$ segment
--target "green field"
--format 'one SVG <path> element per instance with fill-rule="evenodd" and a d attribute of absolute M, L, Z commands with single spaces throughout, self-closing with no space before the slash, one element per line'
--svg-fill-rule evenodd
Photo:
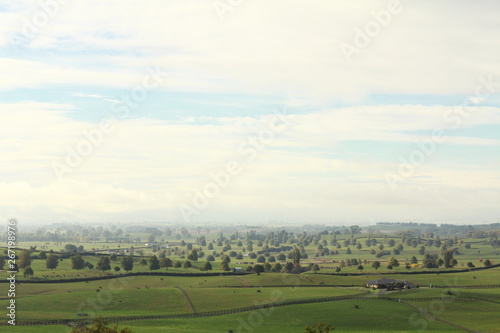
<path fill-rule="evenodd" d="M 500 267 L 456 273 L 442 273 L 453 268 L 421 268 L 423 255 L 419 253 L 421 247 L 393 235 L 371 235 L 379 244 L 366 246 L 367 234 L 352 235 L 323 235 L 310 240 L 302 249 L 307 257 L 300 260 L 302 267 L 317 263 L 320 272 L 309 271 L 299 274 L 276 272 L 266 272 L 259 274 L 229 275 L 220 269 L 222 256 L 235 252 L 230 259 L 229 268 L 239 267 L 244 270 L 257 263 L 257 259 L 250 259 L 249 253 L 263 255 L 271 265 L 278 261 L 283 266 L 292 260 L 290 251 L 266 253 L 265 242 L 226 238 L 222 246 L 214 234 L 207 238 L 207 245 L 199 246 L 195 237 L 185 238 L 185 245 L 178 239 L 167 239 L 171 247 L 167 257 L 174 261 L 185 261 L 191 245 L 205 254 L 197 260 L 192 260 L 193 268 L 161 268 L 155 272 L 204 274 L 199 270 L 209 254 L 216 258 L 212 263 L 214 276 L 183 277 L 179 276 L 131 276 L 88 282 L 50 283 L 23 283 L 26 279 L 49 280 L 74 279 L 122 274 L 123 270 L 115 271 L 113 267 L 120 266 L 121 255 L 111 262 L 111 270 L 104 272 L 94 269 L 72 269 L 70 258 L 61 259 L 56 270 L 46 269 L 44 259 L 33 259 L 30 266 L 35 272 L 33 277 L 23 277 L 21 270 L 17 277 L 16 303 L 18 319 L 78 319 L 80 314 L 110 317 L 126 317 L 144 315 L 169 315 L 234 309 L 282 301 L 299 301 L 335 296 L 359 296 L 367 299 L 333 301 L 282 306 L 263 310 L 205 317 L 126 321 L 121 324 L 138 332 L 226 332 L 232 328 L 236 332 L 303 332 L 305 326 L 323 322 L 334 325 L 341 332 L 417 332 L 425 325 L 425 332 L 458 332 L 463 330 L 450 324 L 425 317 L 411 305 L 439 318 L 481 332 L 499 332 L 495 325 L 500 305 L 488 301 L 500 301 L 500 288 L 462 289 L 452 287 L 468 285 L 480 286 L 499 284 Z M 499 251 L 488 244 L 487 239 L 463 239 L 452 244 L 459 251 L 454 257 L 459 263 L 452 269 L 464 269 L 470 261 L 477 267 L 482 267 L 485 259 L 498 263 Z M 159 256 L 161 251 L 145 246 L 144 241 L 124 244 L 101 241 L 79 242 L 74 244 L 102 254 L 110 250 L 122 250 L 134 245 L 135 251 L 133 272 L 150 272 L 149 264 L 139 265 L 140 260 L 148 260 L 153 255 Z M 450 286 L 451 290 L 425 287 L 409 291 L 385 293 L 384 297 L 401 299 L 402 302 L 378 299 L 378 291 L 362 288 L 367 281 L 383 277 L 407 280 L 423 286 L 431 285 Z M 62 326 L 31 326 L 15 327 L 3 326 L 1 332 L 69 332 L 69 328 Z M 31 256 L 40 256 L 39 249 L 61 251 L 66 242 L 25 242 L 19 244 L 24 248 L 38 246 Z M 95 266 L 99 258 L 95 253 L 82 254 L 84 260 Z M 425 254 L 443 255 L 441 247 L 425 246 Z M 419 267 L 405 268 L 413 255 L 417 258 Z M 394 256 L 401 265 L 387 268 L 388 259 Z M 383 249 L 392 251 L 379 257 L 369 252 Z M 453 299 L 453 296 L 482 298 L 486 301 Z M 147 234 L 137 233 L 129 236 L 134 239 L 146 239 Z M 6 308 L 9 300 L 0 297 L 0 307 Z M 378 270 L 371 266 L 375 259 L 382 264 Z M 333 251 L 327 255 L 320 254 L 326 246 Z M 444 311 L 437 311 L 435 305 L 444 303 Z M 394 249 L 404 243 L 404 247 L 398 255 Z M 447 298 L 443 300 L 416 300 L 422 298 Z M 404 272 L 424 272 L 427 274 L 400 274 Z M 1 280 L 8 275 L 3 269 L 0 273 Z M 244 254 L 243 259 L 236 259 L 236 253 Z M 359 264 L 348 264 L 354 258 Z M 297 245 L 296 240 L 285 245 Z M 361 244 L 347 245 L 347 241 Z M 420 239 L 423 244 L 431 239 Z M 210 243 L 214 250 L 207 250 Z M 329 287 L 329 285 L 353 287 Z"/>
<path fill-rule="evenodd" d="M 456 273 L 436 274 L 394 275 L 390 275 L 391 278 L 408 280 L 417 283 L 426 285 L 430 284 L 444 286 L 456 286 L 479 285 L 495 285 L 500 284 L 500 267 L 491 268 L 491 269 L 476 271 Z"/>
<path fill-rule="evenodd" d="M 138 333 L 183 332 L 189 333 L 196 332 L 205 333 L 226 332 L 231 329 L 241 332 L 277 333 L 302 333 L 305 326 L 323 322 L 336 326 L 337 332 L 416 332 L 418 327 L 409 323 L 408 318 L 416 311 L 412 308 L 395 302 L 381 301 L 368 301 L 358 300 L 301 305 L 293 305 L 260 312 L 256 311 L 231 315 L 200 318 L 159 320 L 122 322 L 120 326 L 126 326 Z M 35 332 L 40 333 L 69 332 L 69 329 L 51 326 L 40 326 L 30 331 L 29 327 L 2 328 L 2 332 Z M 452 326 L 439 322 L 429 321 L 426 328 L 426 332 L 461 332 Z M 359 305 L 359 309 L 355 309 L 355 305 Z"/>

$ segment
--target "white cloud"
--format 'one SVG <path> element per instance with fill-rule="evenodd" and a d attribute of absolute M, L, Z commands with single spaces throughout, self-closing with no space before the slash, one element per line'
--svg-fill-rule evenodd
<path fill-rule="evenodd" d="M 247 221 L 256 218 L 265 220 L 273 218 L 297 221 L 304 219 L 323 221 L 366 221 L 373 217 L 396 216 L 432 220 L 435 213 L 445 210 L 464 213 L 484 211 L 479 217 L 489 219 L 498 213 L 495 198 L 499 197 L 500 179 L 497 174 L 499 164 L 484 165 L 471 161 L 467 164 L 451 165 L 438 154 L 430 159 L 393 194 L 385 182 L 384 174 L 397 169 L 397 153 L 389 160 L 374 159 L 370 154 L 377 151 L 364 150 L 364 154 L 329 156 L 339 152 L 335 146 L 351 140 L 368 140 L 383 150 L 385 142 L 409 142 L 425 136 L 408 134 L 408 131 L 433 128 L 428 115 L 441 113 L 444 107 L 402 106 L 357 107 L 318 112 L 306 115 L 294 115 L 291 125 L 282 132 L 250 163 L 247 156 L 238 153 L 238 146 L 249 137 L 255 137 L 266 125 L 268 117 L 224 118 L 217 124 L 203 125 L 197 122 L 171 122 L 148 119 L 133 119 L 115 123 L 115 129 L 104 136 L 102 144 L 95 147 L 90 155 L 62 181 L 58 181 L 51 166 L 54 161 L 64 163 L 68 147 L 75 147 L 85 138 L 83 131 L 97 129 L 99 124 L 78 122 L 66 117 L 64 112 L 72 106 L 32 102 L 1 105 L 0 123 L 10 125 L 0 138 L 0 172 L 3 176 L 0 205 L 9 214 L 35 221 L 43 210 L 44 219 L 94 219 L 98 217 L 114 220 L 143 216 L 151 219 L 182 220 L 177 205 L 190 203 L 195 189 L 202 189 L 207 182 L 211 182 L 210 173 L 223 171 L 228 160 L 238 160 L 243 168 L 241 174 L 232 178 L 231 183 L 197 218 L 201 221 L 213 219 L 228 221 L 240 218 L 243 211 Z M 477 110 L 475 123 L 500 123 L 498 109 L 482 107 Z M 497 141 L 473 137 L 455 138 L 447 144 L 464 145 L 498 145 Z M 457 193 L 465 194 L 461 199 Z"/>
<path fill-rule="evenodd" d="M 6 55 L 0 59 L 0 90 L 28 97 L 34 87 L 53 91 L 45 100 L 61 101 L 56 92 L 60 86 L 76 92 L 73 97 L 99 99 L 116 104 L 121 101 L 106 95 L 115 88 L 128 90 L 140 84 L 149 66 L 170 72 L 161 89 L 213 94 L 218 105 L 230 106 L 235 101 L 248 104 L 256 94 L 310 110 L 328 103 L 358 105 L 294 115 L 292 125 L 277 136 L 250 164 L 238 152 L 238 146 L 263 129 L 270 116 L 257 117 L 248 112 L 238 117 L 197 117 L 182 114 L 179 122 L 138 118 L 122 120 L 63 181 L 58 181 L 52 169 L 52 162 L 64 163 L 68 151 L 86 139 L 84 132 L 98 128 L 98 124 L 69 119 L 69 111 L 77 111 L 74 105 L 32 102 L 0 104 L 0 134 L 0 171 L 4 183 L 0 183 L 0 207 L 8 214 L 34 221 L 39 218 L 83 220 L 108 219 L 181 219 L 176 205 L 189 202 L 194 189 L 203 187 L 210 179 L 210 172 L 222 170 L 229 159 L 238 159 L 243 165 L 243 172 L 197 218 L 229 221 L 244 216 L 248 220 L 287 219 L 291 221 L 362 221 L 380 219 L 452 220 L 456 217 L 497 219 L 500 182 L 497 172 L 500 162 L 494 155 L 500 140 L 486 135 L 456 134 L 451 129 L 456 126 L 475 134 L 479 125 L 500 125 L 500 109 L 478 105 L 497 105 L 499 97 L 476 95 L 479 77 L 491 77 L 490 94 L 500 90 L 500 69 L 496 57 L 500 50 L 498 2 L 456 5 L 455 1 L 425 2 L 400 1 L 404 9 L 348 63 L 339 47 L 341 43 L 352 43 L 357 30 L 373 19 L 372 12 L 386 9 L 388 1 L 244 1 L 220 21 L 211 1 L 73 1 L 60 7 L 44 24 L 37 23 L 36 32 L 22 36 L 42 11 L 37 0 L 24 1 L 3 1 L 6 11 L 0 12 L 0 46 Z M 391 145 L 415 148 L 414 141 L 427 139 L 432 129 L 444 129 L 448 138 L 442 147 L 491 149 L 491 156 L 481 156 L 487 163 L 465 156 L 459 165 L 438 153 L 427 160 L 394 194 L 385 184 L 384 173 L 398 169 L 397 156 L 410 152 Z M 367 95 L 403 96 L 408 95 L 466 96 L 465 101 L 478 107 L 445 106 L 395 105 L 388 99 L 377 106 L 360 106 Z M 345 148 L 347 142 L 370 142 L 356 153 Z M 230 94 L 237 96 L 228 101 L 223 97 Z"/>
<path fill-rule="evenodd" d="M 72 94 L 72 96 L 79 97 L 86 97 L 91 98 L 102 99 L 102 100 L 114 103 L 125 103 L 122 101 L 118 101 L 120 100 L 113 99 L 108 96 L 101 95 L 97 94 L 90 94 L 78 93 L 74 93 L 76 94 Z"/>
<path fill-rule="evenodd" d="M 500 69 L 494 56 L 500 49 L 500 42 L 497 37 L 498 25 L 498 4 L 493 2 L 483 6 L 457 6 L 451 1 L 428 3 L 401 1 L 403 11 L 377 36 L 348 65 L 339 47 L 340 42 L 353 43 L 356 27 L 361 29 L 372 19 L 371 12 L 387 9 L 388 1 L 370 1 L 350 3 L 327 1 L 306 2 L 302 1 L 258 1 L 246 2 L 227 14 L 227 20 L 220 21 L 211 2 L 188 1 L 178 2 L 149 1 L 145 4 L 132 1 L 120 1 L 118 12 L 114 3 L 99 1 L 73 2 L 61 7 L 59 12 L 33 39 L 30 50 L 45 49 L 76 53 L 76 58 L 65 58 L 62 64 L 58 58 L 30 62 L 3 58 L 4 68 L 10 74 L 0 78 L 0 89 L 64 83 L 117 86 L 130 85 L 142 68 L 149 65 L 159 65 L 172 71 L 172 76 L 165 88 L 201 92 L 284 94 L 292 100 L 303 98 L 315 101 L 335 100 L 356 101 L 368 94 L 461 94 L 472 95 L 479 75 L 500 76 Z M 1 18 L 13 23 L 4 28 L 4 33 L 19 33 L 23 28 L 22 17 L 30 18 L 36 11 L 36 6 L 31 5 L 17 12 L 19 24 L 14 24 L 17 16 L 11 12 L 1 13 Z"/>

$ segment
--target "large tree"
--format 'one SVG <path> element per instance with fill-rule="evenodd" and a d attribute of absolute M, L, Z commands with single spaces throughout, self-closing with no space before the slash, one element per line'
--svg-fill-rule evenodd
<path fill-rule="evenodd" d="M 127 272 L 132 270 L 134 265 L 134 261 L 132 256 L 124 256 L 126 257 L 122 257 L 121 261 L 121 265 L 124 270 L 127 271 Z"/>
<path fill-rule="evenodd" d="M 31 265 L 31 260 L 30 251 L 28 250 L 24 250 L 20 252 L 19 255 L 17 262 L 19 268 L 23 268 L 27 267 Z"/>
<path fill-rule="evenodd" d="M 149 262 L 149 266 L 150 270 L 158 270 L 160 268 L 160 264 L 158 258 L 154 255 L 150 257 Z"/>
<path fill-rule="evenodd" d="M 85 262 L 83 258 L 78 254 L 71 257 L 72 265 L 72 269 L 80 270 L 85 268 Z"/>
<path fill-rule="evenodd" d="M 31 278 L 34 274 L 34 273 L 33 269 L 29 266 L 28 266 L 24 268 L 23 276 L 26 277 Z"/>
<path fill-rule="evenodd" d="M 222 261 L 220 265 L 220 269 L 224 271 L 230 271 L 230 269 L 228 263 L 226 261 Z"/>
<path fill-rule="evenodd" d="M 452 249 L 448 249 L 448 250 L 443 251 L 443 256 L 444 264 L 445 268 L 449 268 L 454 266 L 452 264 L 453 256 L 453 251 Z"/>
<path fill-rule="evenodd" d="M 188 256 L 188 260 L 193 261 L 197 261 L 198 259 L 198 253 L 196 249 L 192 249 L 190 254 Z"/>
<path fill-rule="evenodd" d="M 252 269 L 253 272 L 258 274 L 259 276 L 260 274 L 261 273 L 265 271 L 265 270 L 263 266 L 259 264 L 256 264 Z"/>
<path fill-rule="evenodd" d="M 64 251 L 67 252 L 72 253 L 76 253 L 77 251 L 77 246 L 76 246 L 72 244 L 66 244 L 64 248 Z"/>
<path fill-rule="evenodd" d="M 109 257 L 105 256 L 101 256 L 103 257 L 100 257 L 96 265 L 96 269 L 104 271 L 109 270 L 111 270 L 110 261 Z"/>
<path fill-rule="evenodd" d="M 59 263 L 59 259 L 57 255 L 51 254 L 46 258 L 46 268 L 51 270 L 57 268 L 57 267 Z"/>
<path fill-rule="evenodd" d="M 434 254 L 426 253 L 423 258 L 422 263 L 424 267 L 429 268 L 437 268 L 438 266 L 436 263 L 437 258 L 438 258 L 437 254 Z"/>
<path fill-rule="evenodd" d="M 376 269 L 377 270 L 381 265 L 379 261 L 375 261 L 372 263 L 372 267 Z"/>
<path fill-rule="evenodd" d="M 160 262 L 160 267 L 165 267 L 167 270 L 168 268 L 173 266 L 173 262 L 172 261 L 170 258 L 162 258 Z"/>
<path fill-rule="evenodd" d="M 293 264 L 298 265 L 300 264 L 301 255 L 300 253 L 300 249 L 296 246 L 295 246 L 292 252 L 292 254 Z"/>
<path fill-rule="evenodd" d="M 362 232 L 362 228 L 361 228 L 357 225 L 352 225 L 354 226 L 350 226 L 350 230 L 351 234 L 358 234 Z"/>
<path fill-rule="evenodd" d="M 201 266 L 200 270 L 203 271 L 208 271 L 212 270 L 212 266 L 210 262 L 208 261 L 207 261 Z"/>
<path fill-rule="evenodd" d="M 395 257 L 391 257 L 388 262 L 388 266 L 389 265 L 393 267 L 397 267 L 399 266 L 399 262 L 398 261 Z"/>

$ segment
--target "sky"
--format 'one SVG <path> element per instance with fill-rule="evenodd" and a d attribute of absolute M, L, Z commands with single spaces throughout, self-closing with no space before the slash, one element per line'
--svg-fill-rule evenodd
<path fill-rule="evenodd" d="M 239 223 L 272 225 L 276 221 L 293 224 L 371 224 L 379 221 L 472 224 L 500 222 L 500 1 L 460 1 L 208 0 L 160 1 L 0 0 L 0 210 L 4 219 L 15 218 L 21 223 L 81 222 L 118 222 Z"/>

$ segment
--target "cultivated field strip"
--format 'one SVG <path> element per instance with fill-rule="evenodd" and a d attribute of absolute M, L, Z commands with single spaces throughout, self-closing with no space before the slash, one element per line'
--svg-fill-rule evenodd
<path fill-rule="evenodd" d="M 222 310 L 180 314 L 152 315 L 130 316 L 125 316 L 103 317 L 106 321 L 113 322 L 136 320 L 165 319 L 184 318 L 190 318 L 212 316 L 218 316 L 232 314 L 282 306 L 326 302 L 352 300 L 363 300 L 368 298 L 359 296 L 371 293 L 367 291 L 353 295 L 311 298 L 307 299 L 287 300 L 276 302 L 268 303 L 256 306 L 251 306 Z M 17 319 L 16 321 L 17 325 L 65 325 L 78 324 L 90 322 L 89 319 Z M 7 321 L 0 321 L 0 325 L 7 325 Z M 395 301 L 395 299 L 386 299 L 384 300 Z"/>

